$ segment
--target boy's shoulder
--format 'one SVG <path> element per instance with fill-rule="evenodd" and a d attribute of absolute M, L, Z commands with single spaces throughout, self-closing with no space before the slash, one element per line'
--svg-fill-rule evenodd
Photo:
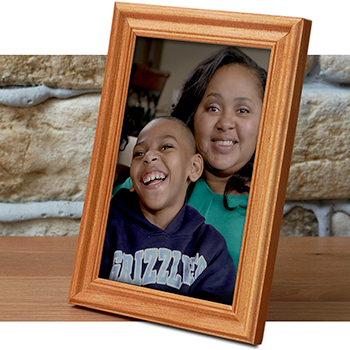
<path fill-rule="evenodd" d="M 128 213 L 131 215 L 138 215 L 140 211 L 140 209 L 138 197 L 136 193 L 132 192 L 130 192 L 128 188 L 123 188 L 116 192 L 115 194 L 112 198 L 110 202 L 110 213 L 117 211 L 121 212 L 123 214 Z"/>
<path fill-rule="evenodd" d="M 111 202 L 126 201 L 128 201 L 136 195 L 134 192 L 130 192 L 129 188 L 125 187 L 122 187 L 118 189 L 112 197 Z"/>
<path fill-rule="evenodd" d="M 209 224 L 205 223 L 205 219 L 198 210 L 193 207 L 186 202 L 185 202 L 181 210 L 173 219 L 166 229 L 167 233 L 176 234 L 179 236 L 186 235 L 194 235 L 194 239 L 199 239 L 204 242 L 209 241 L 215 242 L 216 245 L 220 246 L 226 244 L 225 238 L 222 235 L 215 227 Z M 137 222 L 144 221 L 139 204 L 138 196 L 135 192 L 131 192 L 126 188 L 122 188 L 114 195 L 111 201 L 111 207 L 110 212 L 117 211 L 124 219 L 128 219 Z"/>
<path fill-rule="evenodd" d="M 201 235 L 203 239 L 213 240 L 215 242 L 219 243 L 226 244 L 226 241 L 222 234 L 213 226 L 205 222 L 205 218 L 201 215 L 199 211 L 190 205 L 186 203 L 185 206 L 185 212 L 184 219 L 185 223 L 190 223 L 197 226 L 196 233 Z"/>

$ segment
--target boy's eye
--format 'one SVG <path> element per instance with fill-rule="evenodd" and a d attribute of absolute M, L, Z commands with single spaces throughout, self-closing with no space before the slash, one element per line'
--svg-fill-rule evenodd
<path fill-rule="evenodd" d="M 140 151 L 137 151 L 139 152 L 135 152 L 133 155 L 133 158 L 138 157 L 140 157 L 144 155 L 144 153 Z"/>
<path fill-rule="evenodd" d="M 168 144 L 167 145 L 163 145 L 161 148 L 161 150 L 165 150 L 173 148 L 173 146 Z"/>

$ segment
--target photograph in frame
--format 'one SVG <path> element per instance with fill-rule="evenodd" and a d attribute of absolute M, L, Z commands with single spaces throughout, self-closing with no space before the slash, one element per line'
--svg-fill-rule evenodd
<path fill-rule="evenodd" d="M 168 291 L 183 295 L 199 297 L 209 300 L 231 304 L 234 287 L 234 280 L 239 262 L 240 245 L 242 238 L 249 188 L 240 189 L 242 194 L 229 197 L 215 194 L 206 185 L 204 178 L 189 185 L 187 190 L 188 204 L 198 210 L 202 217 L 183 208 L 184 217 L 178 216 L 172 218 L 173 224 L 163 231 L 144 220 L 143 215 L 138 216 L 138 197 L 131 207 L 125 204 L 135 196 L 127 192 L 132 188 L 130 170 L 134 147 L 141 129 L 152 120 L 169 116 L 174 114 L 187 125 L 191 124 L 194 109 L 198 109 L 197 102 L 192 97 L 205 92 L 206 85 L 194 84 L 185 94 L 181 94 L 182 86 L 187 76 L 191 77 L 201 70 L 203 61 L 208 73 L 198 75 L 208 80 L 207 76 L 218 66 L 237 63 L 238 71 L 243 67 L 248 66 L 242 77 L 248 81 L 248 91 L 242 91 L 242 85 L 236 82 L 240 75 L 235 78 L 236 68 L 232 68 L 233 80 L 230 76 L 228 81 L 238 87 L 235 99 L 225 83 L 219 85 L 220 94 L 207 92 L 209 98 L 202 103 L 201 110 L 210 110 L 206 117 L 219 115 L 219 108 L 225 111 L 233 99 L 238 121 L 230 120 L 227 127 L 219 125 L 219 134 L 223 133 L 225 138 L 237 138 L 246 145 L 241 148 L 249 150 L 241 154 L 248 163 L 240 172 L 246 177 L 253 172 L 254 152 L 259 126 L 259 115 L 263 101 L 263 90 L 265 86 L 270 50 L 243 48 L 221 45 L 137 37 L 121 137 L 115 178 L 112 195 L 116 197 L 111 205 L 99 277 Z M 147 161 L 143 154 L 134 158 L 147 162 L 142 168 L 146 172 L 145 179 L 149 181 L 145 188 L 149 191 L 157 190 L 160 182 L 164 188 L 168 180 L 170 189 L 163 189 L 170 200 L 171 187 L 175 187 L 175 196 L 178 190 L 172 182 L 167 163 L 160 162 L 156 156 L 153 163 Z M 232 258 L 233 266 L 225 255 L 226 249 L 219 245 L 221 240 L 216 238 L 214 229 L 201 223 L 205 217 L 207 223 L 215 226 L 218 231 L 223 234 L 226 241 L 228 255 Z M 172 145 L 161 139 L 159 150 L 166 155 Z M 252 101 L 244 96 L 250 93 L 257 101 Z M 152 175 L 160 177 L 160 170 L 164 179 L 152 179 Z M 168 226 L 170 222 L 168 211 L 165 218 Z M 135 148 L 135 154 L 144 148 L 140 146 Z M 185 197 L 183 192 L 180 202 L 179 210 Z M 242 127 L 249 130 L 247 134 L 240 130 Z M 237 178 L 235 187 L 242 186 Z M 227 101 L 222 98 L 228 90 Z M 180 227 L 175 227 L 177 221 L 182 223 Z M 252 133 L 248 127 L 253 123 Z M 149 236 L 151 230 L 154 242 Z M 205 235 L 211 235 L 206 242 Z M 203 203 L 203 197 L 206 193 L 207 197 Z M 129 220 L 124 220 L 124 216 L 129 216 Z M 191 219 L 186 219 L 187 215 L 191 215 Z M 226 157 L 227 149 L 222 155 Z M 118 221 L 114 216 L 120 216 Z M 212 125 L 208 125 L 211 132 Z M 230 276 L 234 277 L 230 283 Z M 213 275 L 210 271 L 216 271 Z"/>
<path fill-rule="evenodd" d="M 214 11 L 194 10 L 157 6 L 116 3 L 97 128 L 88 184 L 69 297 L 69 303 L 195 331 L 254 344 L 261 343 L 265 323 L 277 244 L 283 209 L 283 205 L 306 60 L 308 41 L 311 24 L 308 20 L 274 16 L 252 15 Z M 251 185 L 234 296 L 232 305 L 226 305 L 123 283 L 98 278 L 105 231 L 116 167 L 136 42 L 138 38 L 153 38 L 163 40 L 231 46 L 269 51 L 268 73 Z"/>

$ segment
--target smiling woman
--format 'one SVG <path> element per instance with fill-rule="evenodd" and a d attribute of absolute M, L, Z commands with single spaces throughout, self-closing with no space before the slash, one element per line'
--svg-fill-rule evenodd
<path fill-rule="evenodd" d="M 220 194 L 224 193 L 228 179 L 245 165 L 251 158 L 255 151 L 263 102 L 257 79 L 248 68 L 238 64 L 224 65 L 216 71 L 209 83 L 202 100 L 199 105 L 194 117 L 194 132 L 199 153 L 203 156 L 206 165 L 204 175 L 207 183 L 214 192 Z M 238 194 L 237 189 L 233 188 L 227 194 Z"/>
<path fill-rule="evenodd" d="M 205 218 L 207 223 L 212 225 L 225 237 L 229 252 L 234 261 L 236 270 L 238 270 L 241 246 L 253 168 L 254 158 L 258 135 L 267 75 L 266 71 L 240 49 L 228 46 L 214 52 L 197 65 L 188 77 L 184 85 L 179 101 L 175 106 L 172 115 L 186 122 L 194 133 L 198 152 L 204 157 L 204 172 L 202 177 L 195 185 L 191 186 L 188 196 L 188 203 L 199 211 Z"/>
<path fill-rule="evenodd" d="M 204 152 L 209 154 L 207 158 L 202 154 L 206 162 L 206 168 L 205 175 L 209 176 L 206 181 L 211 181 L 210 189 L 219 194 L 229 194 L 249 192 L 255 150 L 267 77 L 266 70 L 258 65 L 255 61 L 241 50 L 235 47 L 224 47 L 220 50 L 213 53 L 207 58 L 200 62 L 186 80 L 180 99 L 174 108 L 172 115 L 186 121 L 195 134 L 198 148 L 200 141 Z M 202 124 L 205 115 L 217 118 L 204 119 L 206 123 L 211 123 L 212 134 L 216 130 L 214 135 L 207 135 L 207 141 L 201 136 L 209 132 Z M 230 148 L 224 148 L 222 142 L 233 142 L 240 147 Z M 217 138 L 215 143 L 217 151 L 213 147 L 214 155 L 208 146 Z M 239 135 L 242 135 L 242 140 L 239 140 Z M 224 203 L 228 201 L 224 196 Z M 230 208 L 225 204 L 226 209 Z"/>

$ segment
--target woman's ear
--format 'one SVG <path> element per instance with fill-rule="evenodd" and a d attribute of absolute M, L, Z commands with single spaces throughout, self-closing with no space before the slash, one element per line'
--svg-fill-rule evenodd
<path fill-rule="evenodd" d="M 203 163 L 203 159 L 201 155 L 197 153 L 191 157 L 191 170 L 189 176 L 189 180 L 192 182 L 196 182 L 201 176 L 203 172 L 204 165 Z"/>

